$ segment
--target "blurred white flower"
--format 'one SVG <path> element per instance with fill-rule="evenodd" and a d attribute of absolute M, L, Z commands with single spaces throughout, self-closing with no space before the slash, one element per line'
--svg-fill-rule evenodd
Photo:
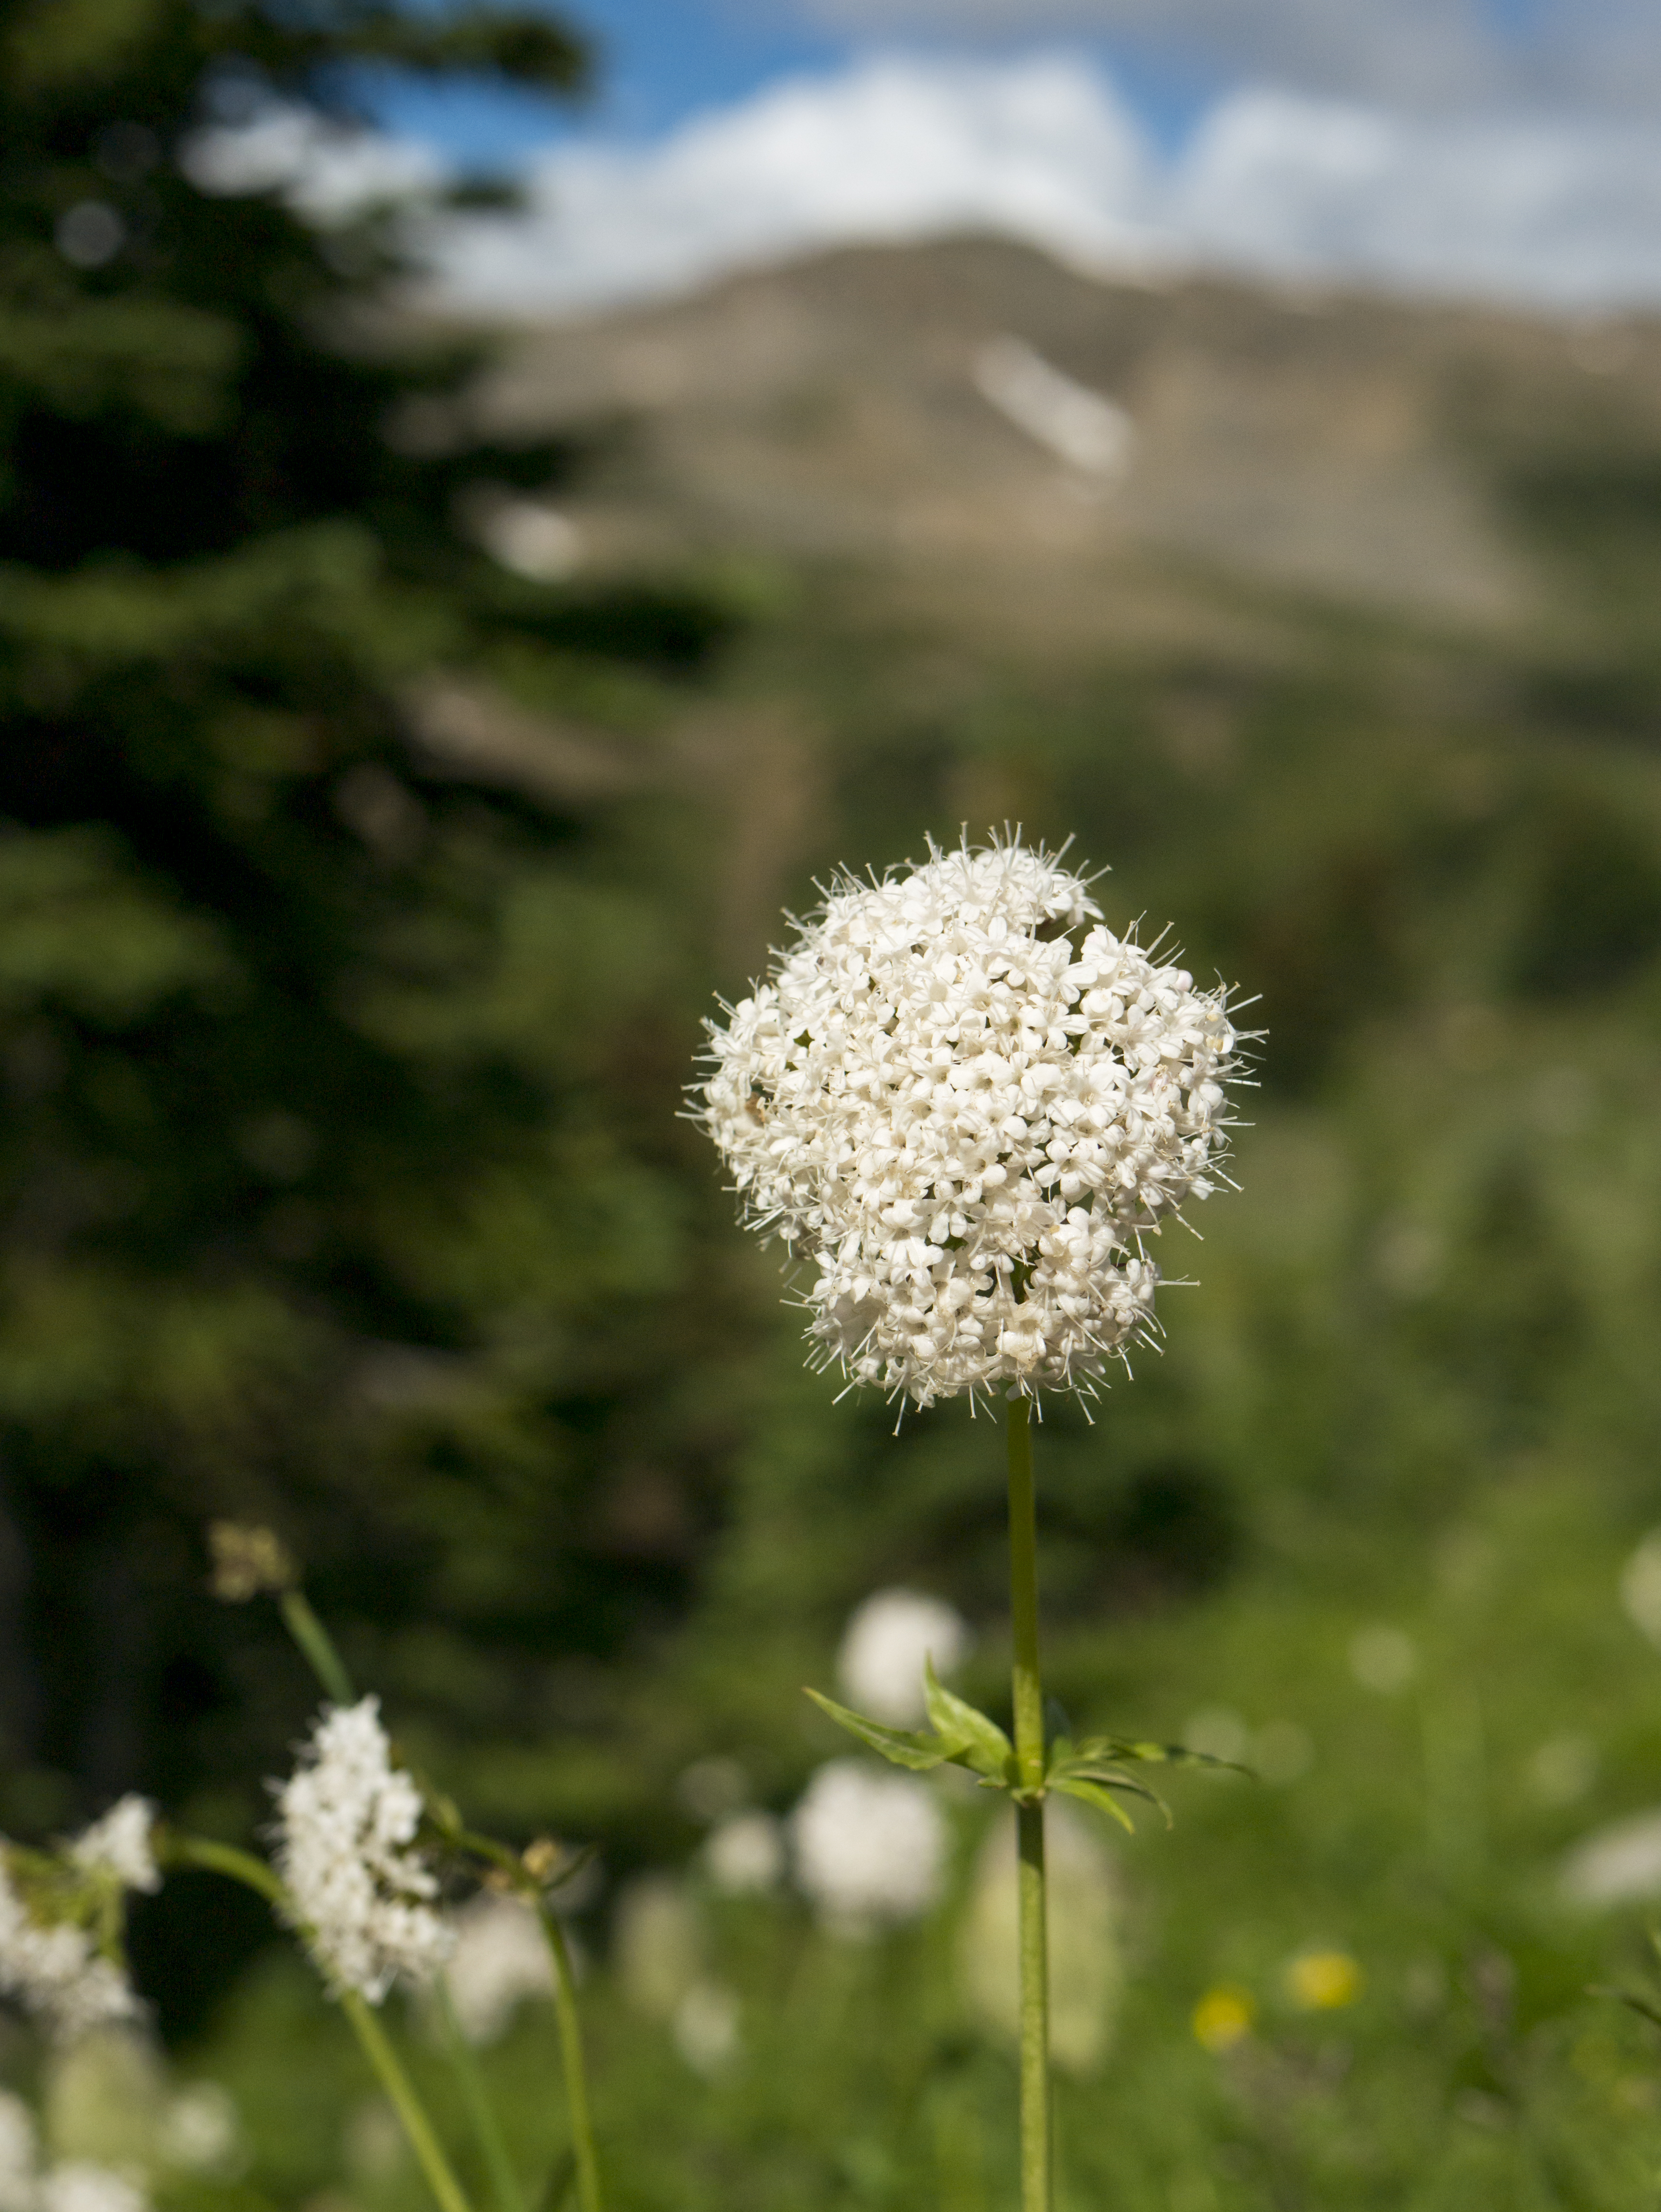
<path fill-rule="evenodd" d="M 58 2165 L 41 2178 L 39 2197 L 40 2212 L 147 2212 L 148 2199 L 144 2191 L 129 2177 L 89 2161 L 77 2160 Z"/>
<path fill-rule="evenodd" d="M 0 2212 L 34 2212 L 38 2184 L 36 2172 L 37 2141 L 33 2118 L 21 2099 L 10 2091 L 0 2089 Z"/>
<path fill-rule="evenodd" d="M 147 2212 L 147 2196 L 131 2179 L 92 2160 L 73 2159 L 44 2170 L 39 2166 L 38 2135 L 32 2114 L 18 2096 L 0 2089 L 0 2212 Z"/>
<path fill-rule="evenodd" d="M 1186 1198 L 1209 1194 L 1208 1168 L 1226 1146 L 1223 1088 L 1237 1048 L 1222 991 L 1196 992 L 1190 975 L 1105 930 L 1086 884 L 1051 855 L 1011 841 L 983 850 L 934 851 L 924 866 L 867 883 L 843 876 L 769 980 L 709 1030 L 714 1072 L 703 1085 L 701 1118 L 724 1157 L 752 1225 L 813 1261 L 817 1277 L 805 1294 L 820 1354 L 853 1379 L 918 1401 L 1001 1386 L 1090 1389 L 1131 1340 L 1152 1334 L 1157 1275 L 1143 1243 Z"/>
<path fill-rule="evenodd" d="M 428 1981 L 449 1956 L 454 1937 L 433 1906 L 438 1882 L 414 1845 L 423 1808 L 419 1792 L 409 1774 L 393 1767 L 375 1696 L 350 1707 L 325 1706 L 293 1776 L 278 1790 L 278 1870 L 290 1896 L 295 1917 L 327 1983 L 336 1990 L 353 1990 L 378 2004 L 399 1976 L 416 1985 Z"/>
<path fill-rule="evenodd" d="M 1661 1528 L 1649 1533 L 1633 1551 L 1624 1565 L 1620 1580 L 1620 1594 L 1624 1608 L 1635 1626 L 1652 1643 L 1661 1646 Z"/>
<path fill-rule="evenodd" d="M 942 1882 L 946 1839 L 945 1822 L 934 1793 L 920 1777 L 908 1772 L 886 1771 L 853 1757 L 831 1761 L 818 1768 L 791 1819 L 798 1883 L 827 1926 L 852 1935 L 918 1917 L 936 1903 Z"/>
<path fill-rule="evenodd" d="M 688 1886 L 668 1874 L 648 1874 L 631 1880 L 618 1898 L 612 1928 L 612 1956 L 617 1977 L 631 2004 L 649 2018 L 672 2024 L 682 2000 L 705 1973 L 705 1931 Z"/>
<path fill-rule="evenodd" d="M 121 1798 L 69 1845 L 72 1861 L 87 1871 L 112 1877 L 125 1888 L 152 1893 L 161 1887 L 161 1875 L 151 1848 L 156 1808 L 147 1799 L 130 1794 Z"/>
<path fill-rule="evenodd" d="M 134 2018 L 140 2011 L 138 2002 L 122 1971 L 100 1953 L 90 1932 L 71 1923 L 43 1923 L 36 1919 L 14 1882 L 0 1838 L 0 1994 L 15 1998 L 59 2041 L 69 2041 L 104 2023 Z"/>
<path fill-rule="evenodd" d="M 1661 1809 L 1654 1809 L 1621 1819 L 1593 1832 L 1575 1846 L 1565 1860 L 1560 1881 L 1564 1894 L 1571 1902 L 1589 1906 L 1609 1905 L 1661 1897 Z"/>
<path fill-rule="evenodd" d="M 691 2070 L 707 2077 L 717 2073 L 737 2053 L 741 2009 L 736 1994 L 724 1984 L 703 1978 L 688 1988 L 674 2009 L 672 2030 L 678 2050 Z"/>
<path fill-rule="evenodd" d="M 161 2118 L 157 2146 L 166 2164 L 191 2172 L 210 2173 L 226 2170 L 237 2162 L 241 2142 L 237 2108 L 229 2094 L 217 2082 L 200 2081 L 182 2087 L 169 2100 Z"/>
<path fill-rule="evenodd" d="M 483 1891 L 453 1917 L 455 1943 L 445 1972 L 446 1985 L 462 2033 L 475 2045 L 492 2044 L 506 2031 L 521 2002 L 552 1996 L 552 1970 L 547 1943 L 534 1909 L 520 1899 Z"/>
<path fill-rule="evenodd" d="M 902 1589 L 879 1591 L 864 1601 L 850 1618 L 837 1656 L 837 1677 L 846 1697 L 857 1709 L 893 1726 L 914 1727 L 925 1717 L 924 1663 L 931 1656 L 937 1674 L 944 1678 L 954 1672 L 966 1655 L 972 1639 L 968 1626 L 953 1607 L 940 1600 Z"/>
<path fill-rule="evenodd" d="M 1051 2049 L 1056 2063 L 1074 2074 L 1088 2074 L 1098 2066 L 1108 2048 L 1123 1979 L 1118 1929 L 1118 1904 L 1113 1858 L 1089 1817 L 1053 1796 L 1045 1808 Z M 979 1852 L 959 1940 L 959 1973 L 969 2007 L 984 2026 L 1013 2043 L 1019 2037 L 1018 1900 L 1014 1818 L 1006 1810 L 992 1826 Z"/>
<path fill-rule="evenodd" d="M 721 1824 L 708 1838 L 702 1853 L 703 1864 L 714 1889 L 728 1895 L 764 1893 L 776 1887 L 784 1871 L 785 1850 L 782 1826 L 770 1814 L 751 1811 L 738 1814 Z"/>

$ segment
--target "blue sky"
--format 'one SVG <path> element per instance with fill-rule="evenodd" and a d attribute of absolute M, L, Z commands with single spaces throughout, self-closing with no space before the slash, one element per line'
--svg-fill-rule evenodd
<path fill-rule="evenodd" d="M 377 88 L 374 105 L 386 128 L 432 144 L 460 165 L 486 168 L 514 167 L 542 147 L 582 139 L 640 141 L 660 137 L 691 115 L 732 106 L 782 76 L 830 72 L 876 45 L 898 44 L 910 51 L 969 52 L 985 58 L 1061 46 L 1108 69 L 1153 143 L 1166 149 L 1178 144 L 1228 79 L 1227 67 L 1189 45 L 1144 34 L 1107 39 L 1075 27 L 1035 37 L 996 26 L 989 33 L 907 23 L 899 39 L 886 40 L 868 26 L 813 20 L 812 9 L 762 0 L 581 0 L 563 15 L 591 41 L 597 65 L 593 94 L 569 106 L 465 82 L 442 88 L 388 80 Z M 1508 10 L 1533 6 L 1536 0 L 1502 0 Z"/>
<path fill-rule="evenodd" d="M 1102 270 L 1226 267 L 1255 276 L 1533 301 L 1583 315 L 1661 301 L 1661 0 L 577 0 L 569 15 L 596 47 L 595 94 L 575 108 L 470 83 L 433 88 L 383 77 L 375 100 L 392 181 L 424 165 L 522 174 L 529 197 L 521 216 L 474 227 L 446 265 L 453 295 L 496 312 L 558 313 L 684 289 L 730 270 L 850 241 L 999 229 Z"/>

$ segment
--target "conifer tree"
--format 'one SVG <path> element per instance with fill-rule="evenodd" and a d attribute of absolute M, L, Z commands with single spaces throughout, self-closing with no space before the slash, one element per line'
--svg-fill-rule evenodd
<path fill-rule="evenodd" d="M 201 1524 L 216 1513 L 275 1519 L 318 1576 L 350 1638 L 354 1612 L 387 1639 L 380 1664 L 424 1684 L 436 1726 L 523 1729 L 506 1663 L 450 1664 L 459 1631 L 478 1647 L 545 1653 L 604 1640 L 621 1618 L 603 1561 L 582 1558 L 583 1473 L 673 1363 L 652 1316 L 681 1264 L 677 1207 L 611 1070 L 619 1024 L 648 1042 L 663 933 L 594 857 L 594 823 L 523 775 L 435 742 L 433 700 L 515 691 L 522 709 L 619 684 L 649 721 L 653 687 L 697 661 L 718 618 L 639 594 L 625 604 L 526 580 L 493 562 L 469 530 L 479 486 L 546 485 L 571 458 L 545 445 L 493 449 L 468 428 L 462 390 L 474 355 L 397 336 L 398 218 L 374 210 L 326 232 L 277 193 L 211 191 L 192 181 L 192 134 L 228 112 L 283 101 L 348 128 L 364 65 L 458 69 L 566 90 L 581 82 L 576 40 L 541 17 L 481 8 L 437 16 L 351 0 L 17 0 L 0 9 L 0 1658 L 14 1765 L 24 1768 L 0 1819 L 25 1826 L 134 1784 L 179 1798 L 210 1763 L 240 1765 L 251 1787 L 297 1711 L 226 1640 L 247 1632 L 195 1593 Z"/>

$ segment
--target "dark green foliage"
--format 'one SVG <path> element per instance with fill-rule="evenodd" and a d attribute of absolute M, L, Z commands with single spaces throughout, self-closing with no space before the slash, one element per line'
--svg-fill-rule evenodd
<path fill-rule="evenodd" d="M 319 235 L 270 197 L 214 197 L 194 187 L 175 156 L 232 84 L 348 108 L 359 60 L 575 84 L 579 50 L 548 20 L 478 10 L 436 19 L 389 8 L 200 8 L 189 0 L 57 0 L 4 10 L 0 66 L 0 1004 L 6 1108 L 1 1131 L 0 1410 L 9 1517 L 6 1822 L 42 1827 L 131 1783 L 177 1800 L 211 1786 L 204 1818 L 234 1831 L 262 1810 L 259 1784 L 305 1711 L 305 1692 L 261 1622 L 216 1609 L 201 1592 L 201 1524 L 216 1511 L 275 1518 L 304 1555 L 344 1635 L 446 1727 L 534 1741 L 557 1715 L 545 1667 L 555 1654 L 606 1653 L 681 1605 L 706 1503 L 709 1416 L 676 1407 L 689 1347 L 721 1322 L 719 1280 L 670 1316 L 703 1203 L 674 1114 L 692 1031 L 675 1005 L 683 947 L 664 915 L 684 865 L 630 851 L 578 781 L 434 748 L 421 703 L 435 677 L 622 719 L 615 779 L 637 777 L 678 683 L 707 671 L 733 621 L 722 603 L 674 583 L 566 594 L 505 574 L 464 527 L 478 488 L 558 483 L 571 452 L 431 431 L 478 350 L 398 337 L 373 300 L 393 242 L 378 217 Z M 63 218 L 88 203 L 106 210 L 106 252 L 81 252 Z M 613 1512 L 593 1501 L 605 1468 L 636 1505 Z"/>

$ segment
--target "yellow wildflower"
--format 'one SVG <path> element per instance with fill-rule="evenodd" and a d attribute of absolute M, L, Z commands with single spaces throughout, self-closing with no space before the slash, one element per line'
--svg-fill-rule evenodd
<path fill-rule="evenodd" d="M 1364 1978 L 1360 1966 L 1351 1955 L 1335 1949 L 1305 1952 L 1292 1960 L 1286 1971 L 1287 1989 L 1293 2001 L 1302 2008 L 1311 2010 L 1338 2009 L 1352 2004 L 1360 1994 Z"/>
<path fill-rule="evenodd" d="M 1208 2051 L 1220 2052 L 1235 2046 L 1250 2033 L 1257 2012 L 1255 2001 L 1250 1992 L 1236 1984 L 1220 1984 L 1206 1992 L 1194 2009 L 1191 2023 L 1196 2039 Z"/>

